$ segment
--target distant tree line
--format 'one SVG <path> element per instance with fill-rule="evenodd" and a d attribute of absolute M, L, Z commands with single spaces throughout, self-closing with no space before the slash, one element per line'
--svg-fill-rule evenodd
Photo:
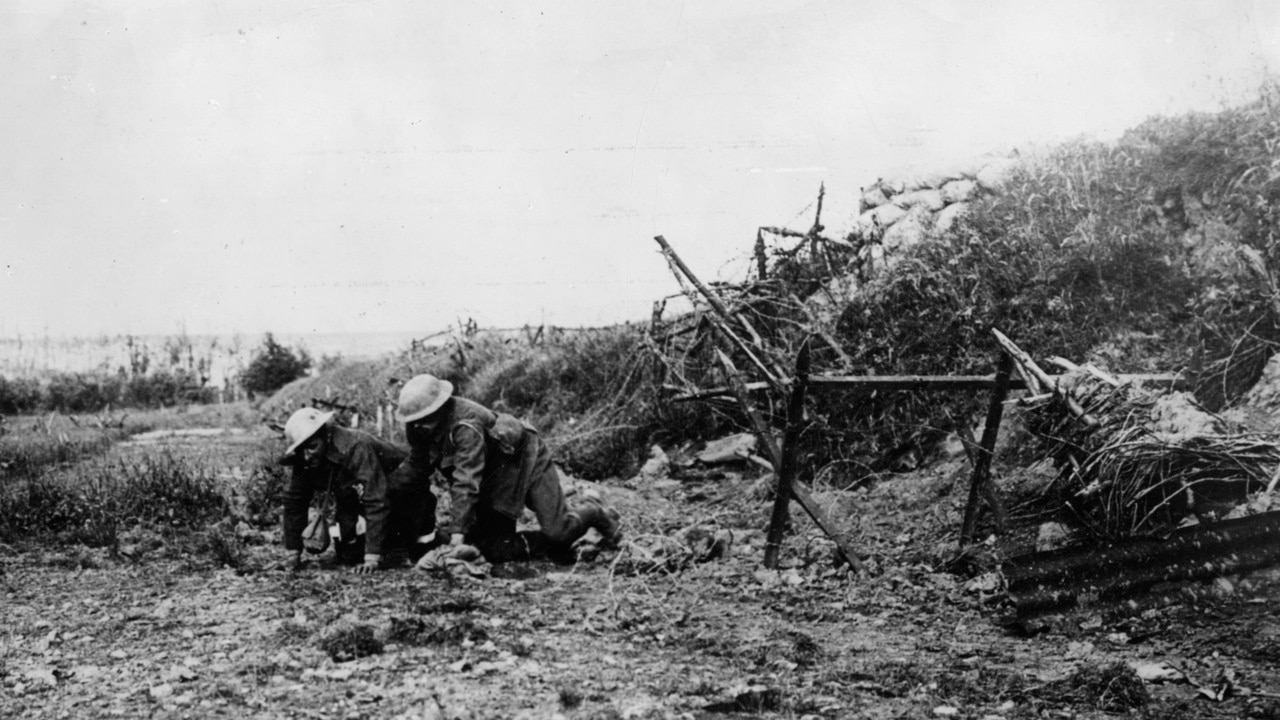
<path fill-rule="evenodd" d="M 214 402 L 219 399 L 219 388 L 209 384 L 209 362 L 176 345 L 166 347 L 166 367 L 159 367 L 144 347 L 134 344 L 130 338 L 128 368 L 122 365 L 114 370 L 103 369 L 87 372 L 47 372 L 38 377 L 7 377 L 0 374 L 0 416 L 53 411 L 69 413 L 97 412 L 110 408 L 155 408 Z M 269 395 L 287 383 L 305 375 L 313 363 L 306 350 L 284 347 L 269 332 L 260 347 L 255 350 L 248 366 L 238 374 L 238 384 L 252 397 Z"/>

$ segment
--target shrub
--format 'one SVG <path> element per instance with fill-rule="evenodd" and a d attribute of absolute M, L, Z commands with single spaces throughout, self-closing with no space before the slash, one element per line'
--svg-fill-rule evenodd
<path fill-rule="evenodd" d="M 291 349 L 277 342 L 271 333 L 267 333 L 261 346 L 254 354 L 248 366 L 241 375 L 241 385 L 249 394 L 257 396 L 265 396 L 275 392 L 289 383 L 305 375 L 312 363 L 308 353 L 303 349 Z"/>
<path fill-rule="evenodd" d="M 170 370 L 158 370 L 148 374 L 132 376 L 126 383 L 123 391 L 122 404 L 131 407 L 149 408 L 164 407 L 194 403 L 203 403 L 212 402 L 215 396 L 215 389 L 205 386 L 196 374 L 182 367 Z"/>
<path fill-rule="evenodd" d="M 41 395 L 39 383 L 33 379 L 27 378 L 16 378 L 10 379 L 0 374 L 0 415 L 11 415 L 29 413 L 37 410 L 41 403 Z"/>
<path fill-rule="evenodd" d="M 289 468 L 278 463 L 278 454 L 272 454 L 261 459 L 246 481 L 243 490 L 239 492 L 244 501 L 244 512 L 257 526 L 264 527 L 274 525 L 280 522 L 283 503 L 283 493 L 288 481 Z"/>
<path fill-rule="evenodd" d="M 47 409 L 67 413 L 95 412 L 114 404 L 119 404 L 122 394 L 122 380 L 118 375 L 73 372 L 53 374 L 46 388 L 43 406 Z"/>

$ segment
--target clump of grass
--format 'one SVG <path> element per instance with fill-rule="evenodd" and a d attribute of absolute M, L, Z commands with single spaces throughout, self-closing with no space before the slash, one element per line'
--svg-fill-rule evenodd
<path fill-rule="evenodd" d="M 450 620 L 412 616 L 393 616 L 391 620 L 387 641 L 416 646 L 433 645 L 457 645 L 464 641 L 481 642 L 488 639 L 488 635 L 484 628 L 478 626 L 470 619 Z"/>
<path fill-rule="evenodd" d="M 430 630 L 422 634 L 420 644 L 459 645 L 465 641 L 481 643 L 489 639 L 488 633 L 483 627 L 478 625 L 470 618 L 463 618 L 455 621 L 440 621 Z"/>
<path fill-rule="evenodd" d="M 970 706 L 982 704 L 997 705 L 1009 700 L 1019 703 L 1025 702 L 1029 683 L 1025 675 L 1015 670 L 983 665 L 974 670 L 958 673 L 954 672 L 942 673 L 937 677 L 937 695 L 951 702 L 966 706 Z"/>
<path fill-rule="evenodd" d="M 578 689 L 567 685 L 559 687 L 558 696 L 561 707 L 567 710 L 574 710 L 581 706 L 585 698 Z"/>
<path fill-rule="evenodd" d="M 234 532 L 224 527 L 213 526 L 202 534 L 199 549 L 204 554 L 211 558 L 216 565 L 238 571 L 245 570 L 248 564 L 248 556 L 244 544 Z"/>
<path fill-rule="evenodd" d="M 1147 707 L 1152 700 L 1150 692 L 1132 668 L 1123 663 L 1114 663 L 1106 665 L 1087 665 L 1078 669 L 1068 678 L 1045 686 L 1036 694 L 1052 702 L 1070 705 L 1082 705 L 1110 713 L 1122 713 Z"/>
<path fill-rule="evenodd" d="M 877 693 L 885 697 L 906 697 L 928 683 L 928 677 L 922 669 L 913 663 L 902 661 L 891 661 L 879 665 L 872 674 L 878 684 Z"/>
<path fill-rule="evenodd" d="M 317 640 L 318 646 L 336 662 L 341 662 L 381 653 L 384 645 L 375 635 L 373 627 L 369 624 L 340 620 L 323 629 Z"/>
<path fill-rule="evenodd" d="M 248 478 L 230 490 L 235 512 L 260 527 L 274 526 L 279 523 L 283 505 L 283 493 L 288 481 L 289 468 L 278 463 L 278 453 L 268 453 L 255 465 Z"/>

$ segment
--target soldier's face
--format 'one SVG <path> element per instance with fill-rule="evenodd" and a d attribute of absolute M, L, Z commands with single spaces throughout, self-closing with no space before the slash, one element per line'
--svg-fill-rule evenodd
<path fill-rule="evenodd" d="M 411 422 L 406 425 L 406 438 L 411 443 L 422 443 L 426 441 L 439 425 L 442 417 L 437 413 L 421 419 Z"/>
<path fill-rule="evenodd" d="M 303 443 L 298 450 L 302 459 L 303 466 L 309 468 L 316 468 L 321 464 L 326 446 L 325 438 L 318 436 L 313 436 Z"/>

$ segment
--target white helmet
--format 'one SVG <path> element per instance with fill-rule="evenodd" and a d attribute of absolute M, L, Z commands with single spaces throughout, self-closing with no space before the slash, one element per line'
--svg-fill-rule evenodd
<path fill-rule="evenodd" d="M 334 416 L 334 412 L 324 412 L 312 407 L 305 407 L 296 411 L 285 424 L 284 430 L 285 438 L 290 444 L 284 455 L 285 458 L 291 458 L 299 447 L 310 438 Z"/>

